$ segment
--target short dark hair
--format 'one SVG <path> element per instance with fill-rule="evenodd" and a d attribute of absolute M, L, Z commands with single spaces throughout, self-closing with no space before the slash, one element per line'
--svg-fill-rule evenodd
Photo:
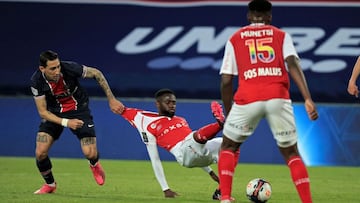
<path fill-rule="evenodd" d="M 40 55 L 39 65 L 45 67 L 47 66 L 47 61 L 49 61 L 50 59 L 50 61 L 54 60 L 58 58 L 58 54 L 56 52 L 49 50 L 45 51 L 43 51 Z"/>
<path fill-rule="evenodd" d="M 266 0 L 252 0 L 252 1 L 248 3 L 248 7 L 249 11 L 264 12 L 268 12 L 272 10 L 272 5 L 270 1 Z"/>
<path fill-rule="evenodd" d="M 155 95 L 155 99 L 159 100 L 158 99 L 158 98 L 166 94 L 171 94 L 175 95 L 174 91 L 171 91 L 173 90 L 167 88 L 164 88 L 159 90 L 155 93 L 154 97 Z"/>

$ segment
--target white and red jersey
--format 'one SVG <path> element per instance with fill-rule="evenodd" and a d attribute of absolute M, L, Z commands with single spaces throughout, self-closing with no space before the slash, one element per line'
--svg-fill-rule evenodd
<path fill-rule="evenodd" d="M 188 123 L 184 118 L 175 116 L 171 118 L 165 116 L 161 116 L 157 113 L 134 108 L 130 108 L 126 107 L 121 115 L 125 119 L 130 122 L 131 125 L 137 129 L 142 139 L 146 146 L 152 165 L 155 176 L 161 187 L 163 191 L 167 190 L 169 188 L 161 162 L 157 146 L 162 147 L 169 151 L 177 144 L 184 140 L 192 131 L 189 127 Z"/>
<path fill-rule="evenodd" d="M 157 145 L 169 151 L 173 147 L 179 142 L 185 139 L 192 131 L 189 126 L 187 122 L 184 118 L 176 116 L 171 117 L 161 116 L 157 113 L 142 110 L 133 108 L 128 108 L 126 107 L 122 115 L 125 119 L 129 121 L 139 132 L 142 136 L 142 141 L 146 144 L 151 141 L 150 137 L 155 137 Z"/>
<path fill-rule="evenodd" d="M 238 75 L 238 87 L 234 97 L 234 102 L 238 104 L 245 104 L 257 101 L 262 101 L 277 98 L 290 99 L 289 86 L 290 84 L 289 79 L 284 61 L 285 58 L 291 55 L 298 57 L 291 38 L 289 34 L 271 25 L 259 24 L 251 24 L 240 29 L 231 36 L 226 45 L 222 66 L 220 70 L 220 74 Z"/>
<path fill-rule="evenodd" d="M 193 138 L 192 131 L 184 118 L 176 116 L 171 117 L 161 116 L 157 113 L 134 108 L 125 107 L 125 108 L 121 116 L 125 119 L 130 122 L 131 125 L 137 129 L 142 139 L 146 146 L 152 165 L 156 177 L 163 191 L 169 189 L 159 155 L 157 146 L 164 148 L 170 152 L 176 159 L 180 165 L 191 168 L 192 167 L 201 167 L 207 174 L 212 170 L 209 165 L 217 162 L 218 154 L 222 140 L 221 138 L 215 138 L 204 144 L 197 143 Z"/>

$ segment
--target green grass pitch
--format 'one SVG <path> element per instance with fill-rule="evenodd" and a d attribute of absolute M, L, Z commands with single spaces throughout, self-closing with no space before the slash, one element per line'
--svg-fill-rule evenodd
<path fill-rule="evenodd" d="M 170 187 L 181 195 L 174 199 L 165 199 L 161 190 L 155 178 L 149 161 L 101 160 L 103 166 L 106 172 L 106 181 L 104 186 L 98 186 L 95 182 L 85 159 L 70 159 L 52 158 L 53 170 L 58 186 L 56 194 L 36 195 L 32 193 L 44 183 L 37 170 L 34 158 L 0 157 L 0 202 L 13 203 L 41 202 L 62 203 L 82 202 L 91 203 L 119 202 L 130 203 L 159 203 L 163 202 L 180 203 L 193 203 L 218 202 L 211 199 L 211 195 L 217 186 L 204 171 L 198 168 L 190 169 L 179 166 L 176 162 L 162 162 Z M 314 203 L 351 203 L 360 202 L 360 167 L 309 167 L 309 172 Z M 248 203 L 245 194 L 245 188 L 248 181 L 253 178 L 259 177 L 267 179 L 271 183 L 273 193 L 269 203 L 296 203 L 300 202 L 290 177 L 288 168 L 284 165 L 239 164 L 236 169 L 233 187 L 233 195 L 238 203 Z M 217 170 L 217 166 L 213 165 L 214 170 Z"/>

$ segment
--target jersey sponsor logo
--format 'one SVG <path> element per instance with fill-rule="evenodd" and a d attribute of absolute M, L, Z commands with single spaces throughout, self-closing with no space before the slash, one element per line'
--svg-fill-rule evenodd
<path fill-rule="evenodd" d="M 160 135 L 161 136 L 163 136 L 174 130 L 181 128 L 185 126 L 187 126 L 187 124 L 183 122 L 179 122 L 181 123 L 178 123 L 171 125 L 164 129 L 162 131 Z"/>
<path fill-rule="evenodd" d="M 282 76 L 282 73 L 281 68 L 277 67 L 261 67 L 259 68 L 258 69 L 258 76 Z"/>
<path fill-rule="evenodd" d="M 256 68 L 248 70 L 244 72 L 244 76 L 245 80 L 246 80 L 258 77 L 267 76 L 281 76 L 283 75 L 282 71 L 280 67 L 258 67 L 260 68 Z"/>
<path fill-rule="evenodd" d="M 238 125 L 234 123 L 229 122 L 229 126 L 236 129 L 241 130 L 241 132 L 245 133 L 246 132 L 250 132 L 254 131 L 254 127 L 249 125 Z"/>
<path fill-rule="evenodd" d="M 295 130 L 283 131 L 277 132 L 275 133 L 277 137 L 278 136 L 283 136 L 296 135 L 296 130 L 294 129 Z"/>

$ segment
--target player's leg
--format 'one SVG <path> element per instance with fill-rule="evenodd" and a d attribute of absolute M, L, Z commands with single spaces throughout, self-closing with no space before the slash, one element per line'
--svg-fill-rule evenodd
<path fill-rule="evenodd" d="M 219 178 L 217 174 L 214 172 L 210 166 L 206 166 L 208 167 L 202 167 L 202 168 L 206 173 L 210 175 L 211 179 L 218 183 L 219 185 Z M 218 185 L 213 194 L 212 197 L 213 200 L 220 200 L 221 198 L 220 186 Z"/>
<path fill-rule="evenodd" d="M 224 134 L 220 152 L 219 155 L 218 167 L 220 183 L 221 199 L 222 200 L 226 201 L 230 201 L 231 199 L 232 187 L 233 177 L 237 163 L 238 157 L 236 152 L 237 152 L 241 144 L 241 143 L 234 142 L 234 141 L 230 139 Z"/>
<path fill-rule="evenodd" d="M 194 135 L 194 140 L 199 143 L 204 144 L 209 140 L 214 138 L 221 129 L 221 128 L 218 123 L 211 123 L 213 124 L 209 124 L 205 126 L 204 126 L 196 131 L 194 132 L 193 137 Z"/>
<path fill-rule="evenodd" d="M 84 123 L 83 127 L 72 132 L 77 135 L 77 136 L 80 141 L 82 151 L 84 155 L 89 161 L 90 168 L 92 172 L 96 182 L 100 185 L 103 185 L 105 181 L 105 173 L 100 163 L 99 158 L 99 153 L 97 149 L 97 145 L 95 132 L 95 128 L 94 123 L 90 114 L 90 111 L 84 113 L 79 116 L 77 115 L 78 118 L 84 121 Z"/>
<path fill-rule="evenodd" d="M 206 141 L 205 148 L 209 150 L 213 157 L 214 163 L 217 163 L 218 162 L 218 158 L 221 145 L 222 141 L 222 137 L 216 137 L 212 139 L 207 142 Z"/>
<path fill-rule="evenodd" d="M 212 179 L 213 180 L 218 183 L 219 183 L 219 179 L 215 172 L 213 170 L 210 166 L 205 166 L 207 167 L 201 167 L 203 170 L 205 172 L 210 175 L 210 176 Z"/>
<path fill-rule="evenodd" d="M 44 122 L 40 125 L 36 140 L 36 147 L 35 152 L 36 160 L 36 164 L 39 171 L 46 183 L 39 189 L 34 192 L 34 194 L 42 194 L 51 193 L 55 192 L 56 188 L 56 183 L 52 171 L 52 164 L 50 159 L 48 155 L 48 152 L 51 147 L 56 139 L 58 139 L 62 131 L 63 127 L 57 125 L 53 123 L 48 122 Z"/>
<path fill-rule="evenodd" d="M 215 138 L 206 143 L 205 147 L 208 148 L 213 155 L 215 163 L 217 163 L 219 159 L 219 154 L 221 146 L 222 140 L 222 138 Z M 220 184 L 217 189 L 214 192 L 212 198 L 215 200 L 221 200 L 221 195 Z M 241 149 L 238 149 L 234 154 L 233 159 L 234 169 L 236 166 L 238 161 L 239 155 L 239 150 Z M 217 176 L 215 177 L 218 179 L 219 179 Z M 215 180 L 216 180 L 214 177 L 212 178 Z M 215 172 L 214 175 L 216 175 Z M 225 162 L 227 163 L 226 160 Z M 230 160 L 229 163 L 231 162 Z"/>
<path fill-rule="evenodd" d="M 222 128 L 225 120 L 225 116 L 224 116 L 222 107 L 218 102 L 214 101 L 212 102 L 211 103 L 211 107 L 212 113 L 215 118 L 217 122 L 205 126 L 201 128 L 194 133 L 194 138 L 198 143 L 202 143 L 203 144 L 215 137 L 217 134 Z"/>
<path fill-rule="evenodd" d="M 267 103 L 267 118 L 269 125 L 276 140 L 280 151 L 290 170 L 290 172 L 293 182 L 295 185 L 298 193 L 303 203 L 311 203 L 312 201 L 311 193 L 310 188 L 309 176 L 305 165 L 302 160 L 297 148 L 297 136 L 295 123 L 292 104 L 290 100 L 275 99 Z"/>
<path fill-rule="evenodd" d="M 211 103 L 211 107 L 212 113 L 214 117 L 220 126 L 222 129 L 225 121 L 225 117 L 224 115 L 222 106 L 216 101 L 212 101 Z"/>
<path fill-rule="evenodd" d="M 303 203 L 312 203 L 312 199 L 311 195 L 310 184 L 309 176 L 305 165 L 299 153 L 298 152 L 296 144 L 289 147 L 279 147 L 281 153 L 285 159 L 286 162 L 290 170 L 290 173 L 294 184 L 302 202 Z"/>
<path fill-rule="evenodd" d="M 213 139 L 208 141 L 205 145 L 205 148 L 209 150 L 213 157 L 213 159 L 214 163 L 218 163 L 219 156 L 219 152 L 221 147 L 222 139 L 221 137 L 217 137 Z M 210 176 L 213 180 L 219 183 L 219 178 L 215 172 L 214 172 L 209 166 L 207 171 L 206 169 L 208 168 L 203 168 Z M 215 190 L 212 196 L 212 199 L 215 200 L 221 200 L 221 195 L 220 184 Z M 234 160 L 234 168 L 237 164 L 237 163 L 239 156 L 239 150 L 235 153 Z"/>
<path fill-rule="evenodd" d="M 241 105 L 233 104 L 230 112 L 225 122 L 223 133 L 223 139 L 219 156 L 218 168 L 220 181 L 221 199 L 225 202 L 231 201 L 231 197 L 233 177 L 235 170 L 235 168 L 238 162 L 240 145 L 250 136 L 252 135 L 258 124 L 263 115 L 263 110 L 264 102 L 255 102 L 250 104 L 245 105 Z"/>
<path fill-rule="evenodd" d="M 178 163 L 183 166 L 188 168 L 199 167 L 205 167 L 210 165 L 214 163 L 213 156 L 208 149 L 205 148 L 205 144 L 198 143 L 194 138 L 193 134 L 195 133 L 193 132 L 192 132 L 183 140 L 181 145 L 180 146 L 181 149 L 178 151 L 182 154 L 181 155 L 177 155 L 173 152 L 173 148 L 171 151 L 177 159 Z"/>
<path fill-rule="evenodd" d="M 96 165 L 99 160 L 99 154 L 97 150 L 96 141 L 96 137 L 84 137 L 80 139 L 81 148 L 84 155 L 89 161 L 90 164 L 92 165 Z"/>
<path fill-rule="evenodd" d="M 96 137 L 85 137 L 80 139 L 81 147 L 82 150 L 84 155 L 88 160 L 89 162 L 89 166 L 92 172 L 96 182 L 100 185 L 103 185 L 105 181 L 105 173 L 100 163 L 99 158 L 99 153 L 97 149 L 96 142 Z"/>

